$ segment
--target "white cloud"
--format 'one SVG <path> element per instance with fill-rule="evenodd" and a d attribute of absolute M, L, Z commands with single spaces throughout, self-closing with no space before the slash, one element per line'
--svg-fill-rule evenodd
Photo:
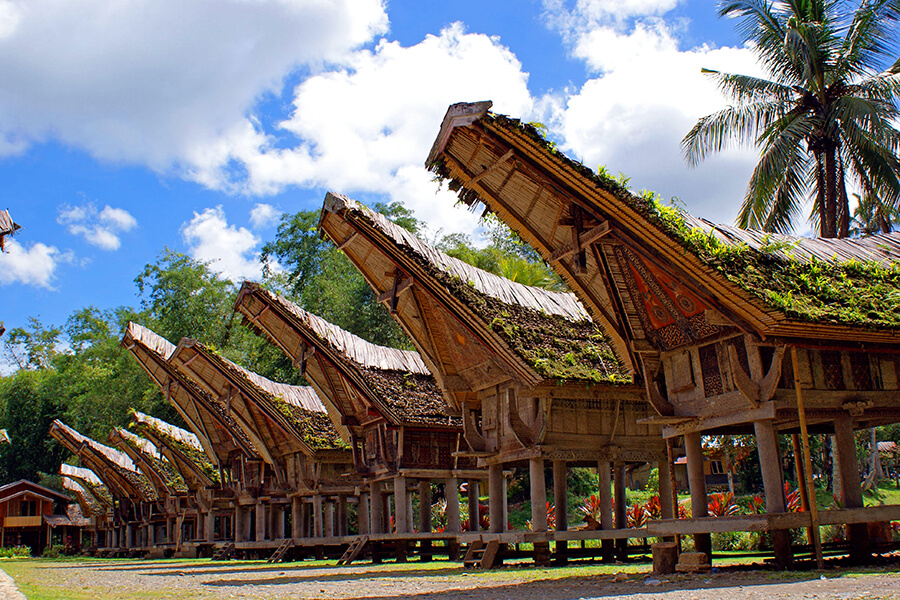
<path fill-rule="evenodd" d="M 195 212 L 192 220 L 182 226 L 182 235 L 192 257 L 198 260 L 210 263 L 210 268 L 234 282 L 238 282 L 244 279 L 260 280 L 262 269 L 256 248 L 260 241 L 250 230 L 229 225 L 222 207 L 218 206 L 214 208 L 208 208 L 199 213 Z M 272 265 L 273 269 L 278 270 L 278 265 Z"/>
<path fill-rule="evenodd" d="M 527 76 L 516 57 L 496 39 L 481 34 L 466 34 L 461 24 L 453 24 L 437 36 L 431 35 L 415 46 L 405 47 L 396 42 L 381 41 L 373 51 L 358 51 L 347 60 L 346 67 L 307 78 L 294 89 L 293 113 L 277 126 L 301 141 L 289 147 L 277 147 L 258 133 L 248 129 L 199 152 L 209 160 L 195 175 L 201 182 L 228 188 L 228 167 L 236 161 L 243 167 L 246 180 L 231 181 L 253 194 L 273 193 L 291 185 L 329 188 L 349 195 L 358 192 L 381 194 L 404 203 L 420 217 L 449 228 L 450 224 L 465 221 L 464 230 L 473 232 L 476 222 L 463 211 L 453 208 L 453 201 L 435 200 L 435 187 L 422 166 L 448 105 L 463 100 L 493 99 L 496 110 L 525 117 L 532 112 L 532 100 L 527 88 Z"/>
<path fill-rule="evenodd" d="M 12 284 L 17 282 L 38 287 L 51 288 L 55 275 L 57 265 L 61 262 L 70 262 L 73 257 L 68 253 L 61 253 L 55 246 L 48 246 L 42 243 L 34 243 L 27 249 L 12 238 L 6 238 L 5 243 L 5 251 L 0 254 L 0 285 Z"/>
<path fill-rule="evenodd" d="M 51 0 L 0 0 L 0 81 L 0 152 L 15 153 L 32 143 L 53 137 L 102 159 L 146 164 L 159 171 L 193 171 L 197 146 L 213 146 L 217 140 L 237 136 L 248 127 L 248 115 L 258 100 L 268 92 L 280 92 L 286 77 L 300 66 L 316 71 L 388 29 L 384 0 L 220 0 L 212 3 L 205 0 L 85 0 L 75 3 Z"/>
<path fill-rule="evenodd" d="M 117 250 L 121 245 L 121 239 L 119 234 L 133 230 L 137 225 L 136 219 L 126 210 L 119 208 L 114 208 L 107 205 L 99 212 L 93 202 L 78 206 L 63 205 L 59 209 L 58 223 L 66 226 L 69 232 L 74 235 L 83 237 L 89 243 L 107 251 Z"/>
<path fill-rule="evenodd" d="M 250 212 L 250 221 L 253 228 L 258 229 L 273 225 L 278 221 L 282 213 L 277 209 L 271 205 L 258 202 Z"/>
<path fill-rule="evenodd" d="M 564 150 L 594 169 L 603 164 L 614 174 L 622 172 L 631 177 L 631 186 L 636 189 L 653 189 L 667 198 L 677 196 L 691 212 L 717 222 L 732 222 L 744 197 L 747 183 L 758 156 L 756 150 L 744 148 L 730 149 L 705 161 L 699 168 L 691 169 L 681 156 L 681 140 L 700 117 L 727 107 L 727 102 L 713 82 L 700 71 L 704 67 L 749 74 L 761 73 L 752 51 L 746 48 L 715 48 L 704 46 L 680 50 L 678 34 L 682 23 L 673 25 L 659 17 L 638 18 L 626 28 L 604 25 L 586 15 L 588 25 L 562 32 L 574 57 L 580 58 L 595 75 L 574 93 L 563 99 L 556 99 L 549 121 Z M 656 14 L 665 9 L 665 1 L 648 4 L 647 13 Z M 600 8 L 614 6 L 604 2 Z"/>

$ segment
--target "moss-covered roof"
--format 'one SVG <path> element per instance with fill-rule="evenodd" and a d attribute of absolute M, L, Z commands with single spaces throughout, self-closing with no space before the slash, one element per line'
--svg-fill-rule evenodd
<path fill-rule="evenodd" d="M 177 493 L 185 493 L 189 490 L 182 477 L 170 463 L 164 458 L 150 441 L 135 435 L 119 427 L 116 432 L 124 444 L 128 445 L 149 467 L 164 483 L 168 488 Z"/>
<path fill-rule="evenodd" d="M 737 287 L 759 300 L 762 305 L 780 311 L 789 318 L 812 323 L 833 324 L 870 329 L 900 329 L 900 232 L 857 239 L 813 239 L 744 230 L 733 226 L 716 225 L 690 215 L 679 209 L 661 204 L 657 198 L 634 195 L 615 180 L 565 156 L 532 125 L 503 115 L 489 113 L 479 118 L 484 124 L 520 134 L 532 140 L 538 148 L 641 215 L 648 226 L 670 238 Z M 481 200 L 474 190 L 462 188 L 460 182 L 450 181 L 449 188 L 458 192 L 461 200 L 470 205 Z M 449 171 L 437 158 L 429 166 L 440 178 L 448 178 Z"/>
<path fill-rule="evenodd" d="M 255 284 L 245 284 L 242 293 L 254 293 L 263 301 L 276 308 L 305 338 L 318 341 L 321 346 L 330 349 L 329 355 L 360 379 L 374 396 L 375 403 L 380 403 L 388 409 L 398 425 L 451 428 L 461 428 L 462 424 L 460 418 L 448 416 L 444 399 L 433 377 L 417 352 L 402 350 L 375 345 L 317 316 L 302 309 L 288 300 Z"/>
<path fill-rule="evenodd" d="M 145 431 L 180 454 L 215 483 L 220 483 L 220 475 L 218 470 L 209 460 L 198 439 L 191 433 L 148 415 L 135 411 L 132 415 L 133 422 L 138 431 Z"/>
<path fill-rule="evenodd" d="M 349 445 L 341 439 L 334 425 L 328 416 L 324 406 L 312 387 L 304 386 L 295 386 L 271 381 L 238 365 L 223 357 L 201 343 L 190 339 L 190 346 L 199 352 L 217 368 L 229 374 L 230 378 L 246 392 L 246 396 L 285 417 L 299 438 L 313 450 L 337 450 L 348 449 Z"/>
<path fill-rule="evenodd" d="M 67 476 L 63 476 L 62 481 L 63 487 L 74 494 L 77 498 L 80 504 L 86 509 L 89 514 L 97 516 L 104 515 L 106 511 L 101 503 L 77 480 Z"/>
<path fill-rule="evenodd" d="M 361 219 L 393 241 L 403 253 L 414 261 L 475 313 L 486 328 L 491 329 L 537 373 L 545 379 L 574 380 L 601 383 L 629 383 L 633 380 L 616 357 L 603 330 L 595 324 L 573 294 L 554 292 L 517 283 L 477 268 L 443 253 L 361 204 L 346 198 L 333 196 L 340 199 L 345 216 Z"/>

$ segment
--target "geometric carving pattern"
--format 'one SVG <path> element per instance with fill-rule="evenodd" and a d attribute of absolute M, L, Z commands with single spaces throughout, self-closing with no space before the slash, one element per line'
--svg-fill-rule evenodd
<path fill-rule="evenodd" d="M 839 390 L 845 390 L 845 385 L 841 360 L 841 351 L 822 350 L 820 353 L 824 375 L 825 385 L 826 389 Z"/>
<path fill-rule="evenodd" d="M 682 284 L 655 266 L 649 266 L 632 251 L 624 246 L 614 246 L 613 251 L 646 335 L 656 347 L 666 350 L 698 342 L 710 337 L 720 335 L 725 329 L 707 323 L 704 312 L 709 307 L 701 301 Z"/>
<path fill-rule="evenodd" d="M 863 391 L 869 391 L 873 390 L 873 381 L 869 358 L 867 354 L 860 352 L 850 352 L 849 355 L 852 374 L 855 389 Z"/>
<path fill-rule="evenodd" d="M 723 393 L 723 388 L 721 375 L 719 367 L 718 355 L 716 349 L 715 344 L 710 344 L 698 348 L 704 387 L 704 394 L 706 398 L 717 396 Z"/>

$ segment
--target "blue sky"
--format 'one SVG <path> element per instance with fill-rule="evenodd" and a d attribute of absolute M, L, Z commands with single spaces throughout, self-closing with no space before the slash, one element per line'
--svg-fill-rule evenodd
<path fill-rule="evenodd" d="M 679 156 L 678 142 L 698 117 L 725 106 L 725 99 L 698 73 L 701 66 L 747 73 L 756 69 L 751 53 L 740 46 L 729 22 L 716 20 L 713 2 L 694 0 L 550 0 L 429 2 L 364 0 L 218 0 L 85 0 L 76 4 L 45 0 L 0 0 L 0 203 L 23 228 L 0 258 L 0 319 L 8 329 L 25 325 L 29 316 L 60 326 L 73 311 L 90 304 L 102 309 L 139 303 L 133 278 L 167 246 L 206 261 L 235 282 L 259 276 L 258 248 L 273 237 L 279 213 L 318 208 L 329 189 L 366 201 L 402 201 L 431 226 L 431 235 L 461 231 L 477 235 L 477 222 L 445 192 L 437 192 L 422 164 L 449 103 L 491 99 L 497 112 L 546 123 L 552 138 L 573 158 L 631 176 L 630 186 L 677 197 L 694 213 L 719 222 L 732 222 L 754 161 L 753 151 L 733 149 L 692 171 Z"/>

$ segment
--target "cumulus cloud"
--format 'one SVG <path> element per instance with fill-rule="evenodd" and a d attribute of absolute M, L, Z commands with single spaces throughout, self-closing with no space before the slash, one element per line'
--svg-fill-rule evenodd
<path fill-rule="evenodd" d="M 271 205 L 258 202 L 250 212 L 250 221 L 253 228 L 258 229 L 273 225 L 277 222 L 282 213 Z"/>
<path fill-rule="evenodd" d="M 0 285 L 7 285 L 17 282 L 38 287 L 51 288 L 55 276 L 57 265 L 62 262 L 70 262 L 72 258 L 71 254 L 60 252 L 55 246 L 48 246 L 42 243 L 34 243 L 27 249 L 13 238 L 7 238 L 5 242 L 5 251 L 0 254 Z"/>
<path fill-rule="evenodd" d="M 600 10 L 614 9 L 615 5 L 608 2 L 579 2 L 569 15 L 582 16 L 579 27 L 561 31 L 573 56 L 582 60 L 592 75 L 582 87 L 567 97 L 555 99 L 549 121 L 563 148 L 592 168 L 603 165 L 613 173 L 622 172 L 631 177 L 631 186 L 637 189 L 653 189 L 667 198 L 677 196 L 691 212 L 718 222 L 732 222 L 743 199 L 752 169 L 759 157 L 754 149 L 734 148 L 713 157 L 695 169 L 690 169 L 682 157 L 680 141 L 700 117 L 726 107 L 727 101 L 709 78 L 701 74 L 702 67 L 759 75 L 760 69 L 748 48 L 717 48 L 706 46 L 684 49 L 680 48 L 679 32 L 683 23 L 671 23 L 657 16 L 668 10 L 666 1 L 634 1 L 625 6 L 625 16 L 645 15 L 632 21 L 624 28 L 619 24 L 607 25 L 595 17 Z"/>
<path fill-rule="evenodd" d="M 210 268 L 236 283 L 244 279 L 257 280 L 261 278 L 262 267 L 256 248 L 260 242 L 259 238 L 246 228 L 229 225 L 224 211 L 220 205 L 214 208 L 208 208 L 199 213 L 195 212 L 191 221 L 183 225 L 182 230 L 183 239 L 188 246 L 190 255 L 195 259 L 210 263 Z M 277 270 L 277 265 L 272 265 Z"/>
<path fill-rule="evenodd" d="M 99 212 L 93 202 L 78 206 L 63 205 L 59 209 L 58 223 L 65 226 L 71 234 L 82 237 L 89 243 L 107 251 L 117 250 L 121 245 L 120 234 L 133 230 L 137 225 L 136 219 L 126 210 L 107 205 Z"/>
<path fill-rule="evenodd" d="M 42 0 L 0 0 L 0 78 L 5 83 L 0 91 L 0 153 L 14 153 L 51 136 L 102 159 L 146 164 L 160 171 L 193 172 L 190 160 L 196 147 L 214 145 L 219 139 L 234 139 L 247 130 L 251 109 L 265 93 L 281 91 L 286 77 L 299 68 L 318 70 L 387 30 L 388 23 L 383 0 L 337 0 L 326 2 L 307 0 L 221 0 L 212 4 L 204 0 L 138 0 L 134 1 L 86 0 L 76 3 Z"/>
<path fill-rule="evenodd" d="M 362 192 L 380 194 L 403 202 L 421 218 L 448 227 L 458 225 L 471 232 L 476 225 L 466 212 L 453 208 L 453 202 L 435 198 L 435 186 L 422 166 L 448 105 L 463 100 L 493 99 L 497 110 L 525 117 L 532 113 L 532 99 L 527 88 L 527 76 L 517 58 L 494 37 L 466 33 L 461 24 L 455 24 L 411 47 L 383 40 L 372 50 L 357 51 L 345 61 L 345 67 L 309 77 L 295 88 L 292 114 L 277 125 L 277 132 L 298 141 L 286 146 L 249 129 L 208 149 L 197 150 L 208 161 L 196 176 L 209 185 L 229 180 L 228 168 L 236 162 L 242 166 L 240 184 L 246 192 L 257 194 L 275 193 L 291 185 L 328 188 L 345 193 Z"/>

